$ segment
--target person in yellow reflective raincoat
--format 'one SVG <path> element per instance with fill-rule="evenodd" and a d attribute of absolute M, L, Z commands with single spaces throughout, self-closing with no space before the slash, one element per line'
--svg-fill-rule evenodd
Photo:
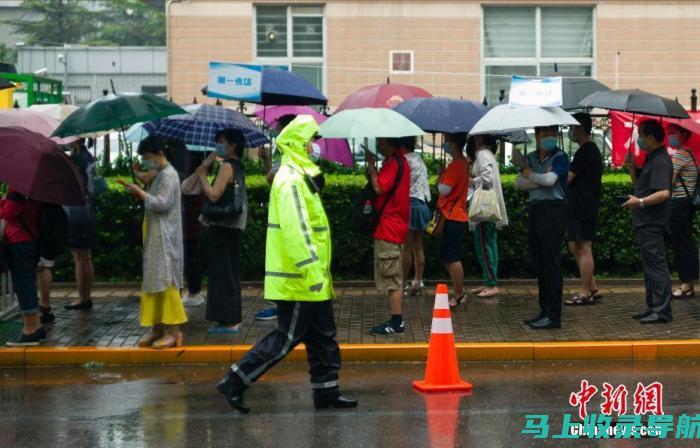
<path fill-rule="evenodd" d="M 250 410 L 243 403 L 243 392 L 268 370 L 279 362 L 299 343 L 304 342 L 307 352 L 315 407 L 319 409 L 356 407 L 358 402 L 341 396 L 339 389 L 340 350 L 335 339 L 336 330 L 331 299 L 334 293 L 330 271 L 331 253 L 331 240 L 329 224 L 318 193 L 323 186 L 323 177 L 320 170 L 308 156 L 315 150 L 313 140 L 319 127 L 311 116 L 302 115 L 297 117 L 281 132 L 276 141 L 282 156 L 280 169 L 275 176 L 270 195 L 266 248 L 265 279 L 265 299 L 275 301 L 278 309 L 278 327 L 262 339 L 238 362 L 232 366 L 217 387 L 234 409 L 246 413 Z"/>

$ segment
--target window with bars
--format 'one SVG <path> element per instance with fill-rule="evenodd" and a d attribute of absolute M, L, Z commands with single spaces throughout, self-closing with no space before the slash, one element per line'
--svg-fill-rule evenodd
<path fill-rule="evenodd" d="M 391 73 L 413 73 L 413 51 L 390 51 L 390 69 Z"/>
<path fill-rule="evenodd" d="M 273 6 L 259 5 L 256 8 L 256 55 L 259 63 L 267 65 L 284 65 L 308 80 L 322 92 L 324 88 L 324 7 L 320 5 L 277 5 Z"/>
<path fill-rule="evenodd" d="M 592 76 L 594 61 L 594 38 L 593 7 L 515 7 L 483 7 L 483 42 L 485 94 L 489 104 L 497 104 L 501 89 L 508 89 L 510 84 L 510 76 L 514 74 L 530 76 Z"/>

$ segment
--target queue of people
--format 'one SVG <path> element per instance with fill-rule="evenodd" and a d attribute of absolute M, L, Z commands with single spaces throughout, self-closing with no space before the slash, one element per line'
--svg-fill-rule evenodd
<path fill-rule="evenodd" d="M 169 143 L 153 136 L 142 141 L 137 149 L 143 160 L 133 168 L 138 183 L 123 186 L 144 203 L 143 276 L 140 321 L 149 331 L 138 345 L 160 348 L 182 345 L 183 335 L 179 327 L 187 321 L 185 306 L 205 305 L 210 335 L 239 333 L 241 322 L 241 247 L 248 211 L 243 155 L 246 142 L 241 130 L 225 129 L 216 134 L 216 151 L 206 159 L 194 157 L 188 172 L 178 173 L 170 162 Z M 432 219 L 429 205 L 432 196 L 425 163 L 415 151 L 415 137 L 377 139 L 378 152 L 385 158 L 379 170 L 375 155 L 366 153 L 368 182 L 376 196 L 372 205 L 380 217 L 374 233 L 374 278 L 379 293 L 388 297 L 389 319 L 371 329 L 372 335 L 404 334 L 403 299 L 423 292 L 425 257 L 422 240 L 430 222 L 438 217 L 441 239 L 439 256 L 453 285 L 449 305 L 455 309 L 467 301 L 461 245 L 467 229 L 473 232 L 475 253 L 482 272 L 482 285 L 470 292 L 482 298 L 498 296 L 498 231 L 509 224 L 495 152 L 499 144 L 495 135 L 444 134 L 444 150 L 451 162 L 441 170 L 436 184 L 437 210 Z M 572 161 L 559 147 L 559 127 L 535 128 L 536 151 L 528 154 L 514 186 L 527 192 L 529 199 L 528 236 L 537 274 L 540 314 L 523 322 L 535 330 L 561 327 L 562 305 L 592 305 L 602 298 L 596 284 L 593 251 L 599 213 L 603 164 L 600 151 L 592 139 L 592 120 L 587 113 L 574 114 L 580 125 L 569 128 L 569 140 L 579 145 Z M 691 151 L 686 148 L 688 132 L 671 124 L 667 143 L 677 151 L 671 160 L 666 151 L 664 129 L 653 119 L 640 124 L 638 146 L 649 153 L 641 170 L 628 163 L 635 190 L 621 206 L 631 210 L 645 276 L 647 310 L 634 317 L 644 323 L 671 322 L 671 298 L 692 298 L 699 272 L 692 227 L 698 168 Z M 79 298 L 64 307 L 68 310 L 91 310 L 92 252 L 95 242 L 95 195 L 93 183 L 95 161 L 80 140 L 71 146 L 71 157 L 87 188 L 85 206 L 62 208 L 32 201 L 10 190 L 0 205 L 12 278 L 25 322 L 21 337 L 7 345 L 36 345 L 46 338 L 45 326 L 55 320 L 50 304 L 51 267 L 65 244 L 72 249 Z M 280 319 L 280 325 L 289 325 L 290 301 L 305 300 L 306 283 L 292 287 L 297 277 L 308 282 L 306 265 L 316 266 L 322 258 L 315 241 L 328 223 L 301 224 L 299 236 L 285 226 L 288 220 L 307 218 L 301 195 L 288 198 L 295 207 L 275 218 L 271 213 L 268 236 L 265 298 L 272 303 L 255 316 L 260 320 Z M 319 153 L 308 117 L 285 116 L 279 120 L 276 161 L 264 152 L 262 156 L 272 190 L 289 181 L 292 193 L 322 188 L 323 178 L 315 163 Z M 565 237 L 580 272 L 580 287 L 573 297 L 564 301 L 561 250 Z M 492 190 L 497 219 L 470 218 L 468 205 L 476 190 Z M 667 225 L 671 231 L 674 259 L 682 283 L 673 292 L 662 239 Z M 208 284 L 206 300 L 202 294 L 202 275 L 198 264 L 199 241 L 204 228 L 208 233 Z M 323 302 L 333 296 L 328 266 L 312 270 L 318 281 L 307 288 L 321 288 Z M 280 230 L 302 238 L 296 246 L 288 238 L 274 245 L 286 246 L 281 254 L 269 242 Z M 222 160 L 212 184 L 208 178 L 215 159 Z M 307 180 L 302 187 L 291 181 L 297 174 Z M 291 263 L 305 249 L 309 256 Z M 239 375 L 248 384 L 254 376 Z M 317 209 L 315 198 L 307 206 Z M 187 279 L 187 292 L 181 296 Z"/>

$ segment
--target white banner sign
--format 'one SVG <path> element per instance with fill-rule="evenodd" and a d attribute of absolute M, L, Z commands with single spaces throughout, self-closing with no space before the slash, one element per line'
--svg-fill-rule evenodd
<path fill-rule="evenodd" d="M 562 77 L 538 79 L 530 79 L 519 76 L 513 76 L 509 96 L 509 105 L 514 108 L 539 107 L 548 107 L 561 106 L 563 103 L 562 90 Z"/>
<path fill-rule="evenodd" d="M 256 102 L 260 101 L 261 95 L 262 66 L 258 65 L 209 62 L 209 78 L 207 96 L 218 98 L 245 101 Z"/>

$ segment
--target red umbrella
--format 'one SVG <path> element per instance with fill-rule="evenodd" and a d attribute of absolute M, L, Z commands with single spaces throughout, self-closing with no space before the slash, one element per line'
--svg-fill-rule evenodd
<path fill-rule="evenodd" d="M 386 83 L 361 88 L 348 96 L 336 110 L 336 112 L 348 109 L 371 108 L 387 108 L 391 109 L 400 103 L 411 98 L 424 97 L 432 97 L 433 95 L 424 89 L 411 85 Z"/>
<path fill-rule="evenodd" d="M 634 115 L 634 131 L 630 132 L 632 124 L 632 114 L 621 112 L 611 112 L 612 138 L 612 164 L 615 166 L 621 166 L 624 162 L 625 157 L 628 152 L 632 151 L 635 156 L 635 165 L 642 166 L 646 157 L 646 153 L 637 149 L 636 142 L 637 133 L 636 128 L 642 121 L 649 120 L 660 121 L 666 132 L 670 124 L 674 124 L 689 131 L 690 135 L 686 145 L 693 153 L 700 166 L 700 112 L 688 111 L 690 118 L 685 119 L 669 118 L 665 117 L 661 120 L 658 116 Z"/>
<path fill-rule="evenodd" d="M 20 127 L 0 127 L 0 181 L 4 182 L 23 195 L 38 201 L 63 205 L 85 205 L 85 195 L 79 175 L 73 163 L 58 147 L 56 143 L 48 138 Z"/>

